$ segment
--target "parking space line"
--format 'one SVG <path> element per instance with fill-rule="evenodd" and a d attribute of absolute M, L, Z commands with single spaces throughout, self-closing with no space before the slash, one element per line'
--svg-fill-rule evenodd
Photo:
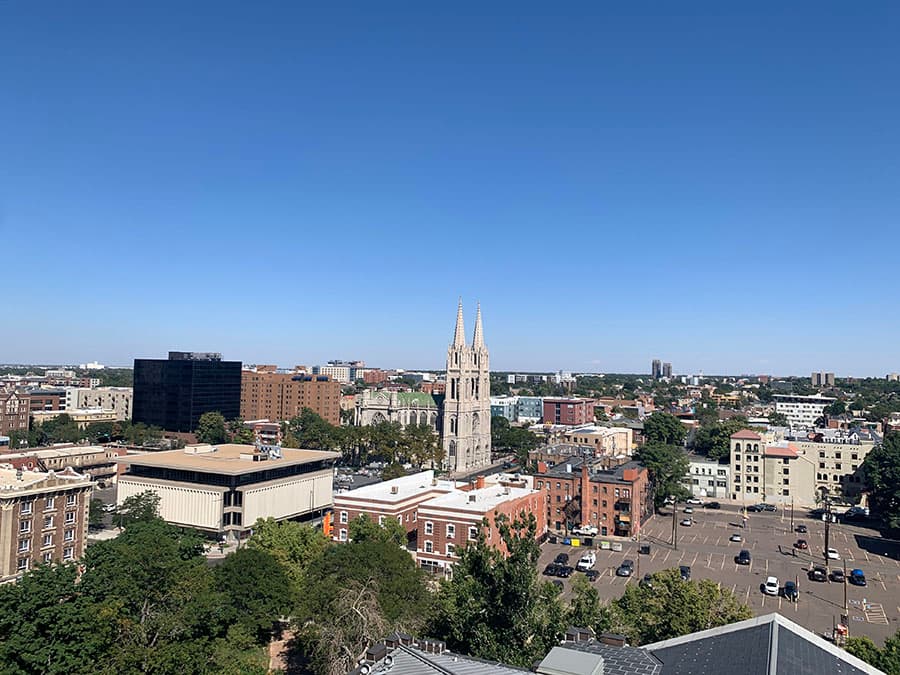
<path fill-rule="evenodd" d="M 670 550 L 666 552 L 666 555 L 664 559 L 663 560 L 664 564 L 667 561 L 669 556 L 671 552 L 671 550 Z"/>
<path fill-rule="evenodd" d="M 696 564 L 697 556 L 698 558 L 699 553 L 695 553 L 694 558 L 691 564 L 692 566 Z"/>
<path fill-rule="evenodd" d="M 745 596 L 747 601 L 749 601 L 750 587 L 748 586 Z"/>
<path fill-rule="evenodd" d="M 766 559 L 765 562 L 765 570 L 767 574 L 768 572 L 768 559 Z"/>

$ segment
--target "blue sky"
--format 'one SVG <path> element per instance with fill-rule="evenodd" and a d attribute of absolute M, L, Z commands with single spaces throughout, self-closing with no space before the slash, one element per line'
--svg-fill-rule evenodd
<path fill-rule="evenodd" d="M 174 349 L 215 350 L 245 362 L 316 363 L 332 358 L 360 358 L 382 367 L 441 368 L 461 295 L 471 331 L 476 300 L 480 300 L 494 369 L 646 372 L 652 357 L 670 360 L 677 372 L 806 373 L 813 369 L 868 376 L 900 370 L 897 253 L 900 239 L 900 9 L 896 3 L 570 3 L 465 3 L 347 3 L 325 10 L 288 2 L 2 3 L 0 7 L 0 253 L 4 274 L 0 362 L 128 362 Z"/>

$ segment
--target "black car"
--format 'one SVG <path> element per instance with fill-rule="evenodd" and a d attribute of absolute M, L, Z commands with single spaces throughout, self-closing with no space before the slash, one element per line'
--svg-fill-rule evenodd
<path fill-rule="evenodd" d="M 823 567 L 819 566 L 815 566 L 808 574 L 808 578 L 812 581 L 821 582 L 826 582 L 828 578 L 827 570 Z"/>
<path fill-rule="evenodd" d="M 643 577 L 641 581 L 639 582 L 639 586 L 644 587 L 651 589 L 653 588 L 652 577 L 652 573 L 646 573 Z"/>
<path fill-rule="evenodd" d="M 739 553 L 735 558 L 736 564 L 743 565 L 751 565 L 751 555 L 749 550 L 743 549 Z"/>
<path fill-rule="evenodd" d="M 587 580 L 592 582 L 597 580 L 599 577 L 599 571 L 591 569 L 585 573 Z"/>
<path fill-rule="evenodd" d="M 683 566 L 679 566 L 679 570 L 680 574 L 682 580 L 687 581 L 691 579 L 691 566 L 681 565 Z"/>
<path fill-rule="evenodd" d="M 574 571 L 573 567 L 565 565 L 558 566 L 558 569 L 556 575 L 557 577 L 566 578 L 570 577 Z"/>
<path fill-rule="evenodd" d="M 762 511 L 773 512 L 777 510 L 776 506 L 771 504 L 766 503 L 762 503 L 758 506 L 760 506 Z"/>
<path fill-rule="evenodd" d="M 550 563 L 546 565 L 542 573 L 547 576 L 556 576 L 559 566 L 558 564 L 554 563 Z"/>
<path fill-rule="evenodd" d="M 808 533 L 808 529 L 806 525 L 802 524 L 796 526 L 795 531 L 798 533 L 804 534 Z"/>
<path fill-rule="evenodd" d="M 839 583 L 845 583 L 846 579 L 843 570 L 839 568 L 835 568 L 830 572 L 829 577 L 832 582 Z"/>
<path fill-rule="evenodd" d="M 799 591 L 795 582 L 793 581 L 786 581 L 782 590 L 783 596 L 790 601 L 795 602 L 799 599 Z"/>
<path fill-rule="evenodd" d="M 555 563 L 563 565 L 567 564 L 569 561 L 569 555 L 565 553 L 559 553 L 554 560 Z"/>
<path fill-rule="evenodd" d="M 748 512 L 760 512 L 763 510 L 761 506 L 757 505 L 751 505 L 746 508 L 747 513 Z"/>
<path fill-rule="evenodd" d="M 708 502 L 704 504 L 704 508 L 717 510 L 721 508 L 721 506 L 719 502 L 712 501 L 714 502 Z"/>

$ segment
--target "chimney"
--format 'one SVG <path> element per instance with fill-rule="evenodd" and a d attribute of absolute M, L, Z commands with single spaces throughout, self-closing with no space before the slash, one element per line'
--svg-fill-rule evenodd
<path fill-rule="evenodd" d="M 468 497 L 468 502 L 471 503 L 475 503 L 477 498 L 477 495 L 475 494 L 469 494 Z"/>
<path fill-rule="evenodd" d="M 485 478 L 483 475 L 479 475 L 476 479 L 475 488 L 478 489 L 484 489 L 485 485 Z"/>
<path fill-rule="evenodd" d="M 602 633 L 597 637 L 600 643 L 612 646 L 621 647 L 626 646 L 627 640 L 624 635 L 609 633 Z"/>
<path fill-rule="evenodd" d="M 623 479 L 632 482 L 638 479 L 638 469 L 627 469 L 623 470 Z"/>
<path fill-rule="evenodd" d="M 538 461 L 537 464 L 537 472 L 543 474 L 541 473 L 546 473 L 548 468 L 546 462 L 542 461 Z"/>

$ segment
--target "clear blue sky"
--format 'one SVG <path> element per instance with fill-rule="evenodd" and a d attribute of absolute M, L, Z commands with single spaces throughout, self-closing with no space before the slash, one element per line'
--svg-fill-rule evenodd
<path fill-rule="evenodd" d="M 646 372 L 653 356 L 673 362 L 675 371 L 871 374 L 900 370 L 900 6 L 896 2 L 470 3 L 341 3 L 341 8 L 319 9 L 295 2 L 14 2 L 0 2 L 0 253 L 4 275 L 0 362 L 129 362 L 175 349 L 214 350 L 244 362 L 317 363 L 332 358 L 359 358 L 384 367 L 442 367 L 460 294 L 472 329 L 476 299 L 480 300 L 494 369 Z"/>

